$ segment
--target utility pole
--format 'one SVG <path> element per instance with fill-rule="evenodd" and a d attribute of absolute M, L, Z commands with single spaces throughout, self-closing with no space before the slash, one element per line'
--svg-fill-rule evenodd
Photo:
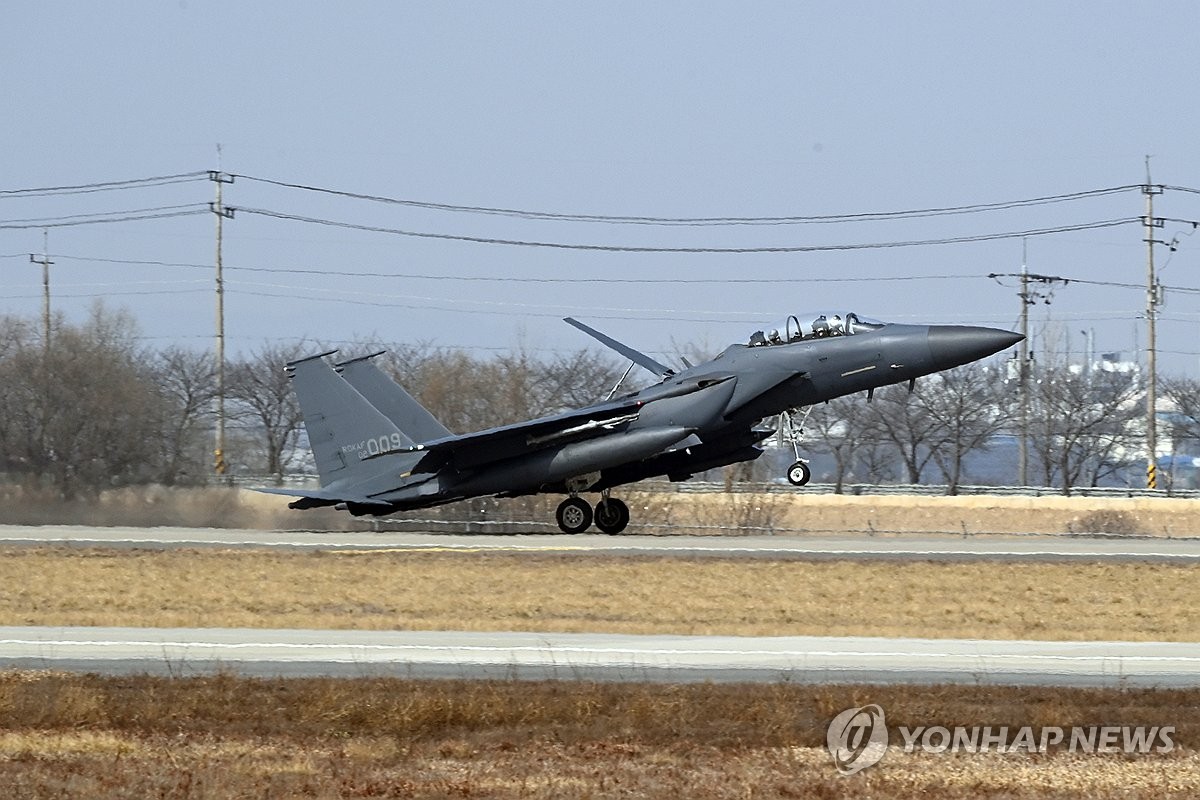
<path fill-rule="evenodd" d="M 1020 291 L 1019 296 L 1021 300 L 1020 331 L 1022 338 L 1019 348 L 1018 382 L 1020 431 L 1018 453 L 1018 486 L 1028 486 L 1028 375 L 1029 371 L 1028 324 L 1028 310 L 1030 303 L 1028 287 L 1027 250 L 1027 242 L 1023 239 L 1023 248 Z"/>
<path fill-rule="evenodd" d="M 987 276 L 997 281 L 1001 278 L 1016 278 L 1021 282 L 1018 296 L 1021 302 L 1020 329 L 1023 338 L 1019 345 L 1018 386 L 1019 398 L 1018 485 L 1028 486 L 1028 443 L 1029 397 L 1028 386 L 1031 360 L 1029 350 L 1029 307 L 1040 301 L 1049 304 L 1053 293 L 1030 289 L 1030 282 L 1051 286 L 1056 283 L 1069 284 L 1069 280 L 1064 277 L 1029 273 L 1024 244 L 1021 273 L 992 273 Z"/>
<path fill-rule="evenodd" d="M 216 290 L 216 372 L 217 384 L 216 439 L 214 453 L 214 472 L 219 477 L 224 476 L 227 468 L 225 457 L 225 345 L 224 322 L 224 297 L 222 251 L 222 228 L 224 219 L 233 217 L 232 211 L 225 208 L 222 202 L 222 188 L 225 183 L 233 184 L 233 177 L 218 170 L 208 172 L 209 179 L 215 183 L 215 202 L 209 205 L 216 218 L 215 286 Z M 220 158 L 220 148 L 218 144 L 218 167 Z"/>
<path fill-rule="evenodd" d="M 1093 372 L 1095 356 L 1094 340 L 1095 330 L 1092 328 L 1081 330 L 1086 342 L 1085 353 L 1084 374 L 1090 378 Z"/>
<path fill-rule="evenodd" d="M 1156 463 L 1157 458 L 1156 389 L 1157 378 L 1156 367 L 1156 323 L 1157 307 L 1161 302 L 1161 290 L 1157 283 L 1154 262 L 1154 244 L 1159 243 L 1154 237 L 1154 228 L 1163 227 L 1164 221 L 1155 219 L 1153 212 L 1153 197 L 1164 190 L 1151 184 L 1149 159 L 1146 155 L 1146 183 L 1142 188 L 1146 201 L 1146 214 L 1143 220 L 1147 250 L 1147 411 L 1147 489 L 1157 489 Z"/>
<path fill-rule="evenodd" d="M 40 264 L 42 268 L 43 288 L 43 346 L 44 360 L 48 362 L 50 353 L 51 327 L 51 312 L 49 268 L 54 262 L 50 261 L 48 255 L 48 230 L 43 229 L 44 240 L 43 253 L 40 259 L 35 254 L 30 254 L 30 262 Z"/>

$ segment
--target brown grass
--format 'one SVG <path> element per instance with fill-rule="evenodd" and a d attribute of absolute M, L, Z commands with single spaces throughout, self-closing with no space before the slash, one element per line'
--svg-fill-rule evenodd
<path fill-rule="evenodd" d="M 867 797 L 1193 797 L 1200 789 L 1200 758 L 1192 747 L 1200 734 L 1200 692 L 1192 690 L 1088 690 L 985 687 L 840 687 L 402 681 L 395 679 L 243 679 L 229 674 L 200 678 L 106 677 L 12 672 L 0 674 L 0 785 L 10 797 L 469 797 L 833 797 L 848 794 Z M 898 725 L 1172 725 L 1179 748 L 1172 754 L 1141 756 L 906 754 L 893 749 L 880 764 L 851 779 L 837 777 L 823 745 L 825 728 L 836 712 L 869 702 L 884 706 L 893 732 Z"/>
<path fill-rule="evenodd" d="M 1154 564 L 1052 564 L 1040 563 L 828 562 L 496 554 L 354 553 L 187 550 L 149 551 L 44 547 L 0 547 L 0 625 L 500 630 L 751 635 L 857 635 L 1069 640 L 1200 641 L 1200 566 Z"/>

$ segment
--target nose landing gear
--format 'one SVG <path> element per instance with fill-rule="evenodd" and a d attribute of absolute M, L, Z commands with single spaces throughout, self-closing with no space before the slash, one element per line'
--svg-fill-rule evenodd
<path fill-rule="evenodd" d="M 786 474 L 786 478 L 792 485 L 800 487 L 806 485 L 809 481 L 811 477 L 811 470 L 806 462 L 802 460 L 798 460 L 789 467 Z"/>
<path fill-rule="evenodd" d="M 811 470 L 806 459 L 800 458 L 798 442 L 803 433 L 803 426 L 812 410 L 811 405 L 805 410 L 798 426 L 795 422 L 794 417 L 797 413 L 796 409 L 787 410 L 780 414 L 779 425 L 779 438 L 789 440 L 793 446 L 796 460 L 788 469 L 786 473 L 787 480 L 793 485 L 799 487 L 806 485 L 811 480 Z"/>

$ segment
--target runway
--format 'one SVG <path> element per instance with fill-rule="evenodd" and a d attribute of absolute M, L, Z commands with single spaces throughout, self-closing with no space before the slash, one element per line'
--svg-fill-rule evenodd
<path fill-rule="evenodd" d="M 165 548 L 271 548 L 303 550 L 394 552 L 520 553 L 623 556 L 740 557 L 819 560 L 853 559 L 858 560 L 1159 562 L 1200 563 L 1200 538 L 1132 537 L 1097 537 L 1077 535 L 1012 536 L 990 535 L 957 536 L 918 534 L 872 535 L 854 532 L 841 535 L 763 536 L 530 535 L 476 535 L 384 532 L 253 531 L 228 529 L 59 526 L 0 526 L 0 545 L 63 544 L 82 547 Z"/>
<path fill-rule="evenodd" d="M 947 683 L 1073 686 L 1200 686 L 1200 643 L 1062 642 L 818 637 L 732 637 L 590 634 L 218 629 L 61 628 L 0 627 L 0 666 L 112 673 L 201 674 L 228 667 L 243 675 L 332 676 L 395 676 L 421 678 L 589 679 L 611 681 L 685 681 L 835 683 Z M 1077 536 L 933 536 L 929 535 L 751 536 L 454 535 L 415 533 L 268 531 L 173 528 L 101 528 L 81 526 L 0 526 L 0 545 L 60 544 L 76 547 L 151 548 L 273 548 L 289 550 L 380 553 L 496 553 L 565 556 L 723 557 L 825 560 L 1047 561 L 1200 563 L 1200 539 L 1100 538 Z"/>
<path fill-rule="evenodd" d="M 389 676 L 421 678 L 583 679 L 607 681 L 857 683 L 1089 686 L 1102 687 L 1200 687 L 1200 643 L 1061 642 L 813 637 L 732 637 L 492 632 L 2 627 L 0 631 L 0 668 L 45 669 L 121 674 L 142 673 L 182 676 L 204 674 L 223 669 L 254 676 Z"/>

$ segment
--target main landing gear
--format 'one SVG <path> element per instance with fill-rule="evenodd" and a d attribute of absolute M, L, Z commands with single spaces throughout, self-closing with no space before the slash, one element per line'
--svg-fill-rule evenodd
<path fill-rule="evenodd" d="M 594 523 L 601 532 L 608 534 L 617 534 L 622 532 L 627 526 L 630 520 L 630 510 L 626 503 L 616 498 L 604 497 L 595 505 Z"/>
<path fill-rule="evenodd" d="M 593 522 L 593 512 L 591 507 L 584 499 L 577 497 L 570 497 L 560 504 L 556 512 L 556 519 L 561 530 L 568 534 L 576 534 L 584 532 Z"/>
<path fill-rule="evenodd" d="M 556 521 L 563 532 L 569 534 L 583 533 L 594 523 L 601 532 L 608 534 L 618 534 L 626 528 L 630 520 L 630 511 L 626 503 L 616 498 L 608 497 L 606 492 L 596 504 L 594 511 L 587 501 L 577 496 L 569 497 L 560 504 L 556 512 Z"/>

